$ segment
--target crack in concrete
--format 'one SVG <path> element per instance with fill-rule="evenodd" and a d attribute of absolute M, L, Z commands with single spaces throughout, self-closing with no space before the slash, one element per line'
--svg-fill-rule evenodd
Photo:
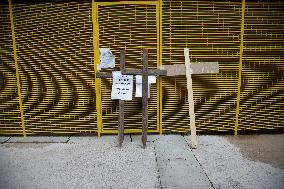
<path fill-rule="evenodd" d="M 152 142 L 153 144 L 153 146 L 155 154 L 155 158 L 158 175 L 159 187 L 161 189 L 162 189 L 162 187 L 160 175 L 158 164 L 158 162 L 157 157 L 158 159 L 155 146 L 155 141 L 159 140 L 157 139 L 156 139 Z"/>
<path fill-rule="evenodd" d="M 189 145 L 187 140 L 186 140 L 184 135 L 182 135 L 183 138 L 188 146 L 194 157 L 200 166 L 202 170 L 208 179 L 213 189 L 215 189 L 215 188 L 212 181 L 211 180 L 205 171 L 202 165 L 196 157 L 194 153 L 193 152 L 192 147 L 191 149 L 190 143 Z"/>
<path fill-rule="evenodd" d="M 131 133 L 129 134 L 131 142 L 133 142 L 132 135 Z"/>
<path fill-rule="evenodd" d="M 37 144 L 46 144 L 44 143 L 49 144 L 53 144 L 53 143 L 57 144 L 68 143 L 70 139 L 73 134 L 71 134 L 67 139 L 67 140 L 63 142 L 61 141 L 62 142 L 54 141 L 51 142 L 47 141 L 43 142 L 35 141 L 31 141 L 27 142 L 23 141 L 18 141 L 12 142 L 14 141 L 7 142 L 10 140 L 14 137 L 16 137 L 16 135 L 10 136 L 7 140 L 2 143 L 2 144 L 6 143 L 7 144 L 18 144 L 16 143 L 23 144 L 32 144 L 30 143 Z M 40 137 L 44 137 L 46 136 L 42 136 Z"/>
<path fill-rule="evenodd" d="M 68 143 L 73 135 L 72 133 L 68 138 L 66 142 L 63 143 Z"/>
<path fill-rule="evenodd" d="M 10 136 L 8 139 L 1 143 L 3 144 L 9 141 L 13 136 Z"/>

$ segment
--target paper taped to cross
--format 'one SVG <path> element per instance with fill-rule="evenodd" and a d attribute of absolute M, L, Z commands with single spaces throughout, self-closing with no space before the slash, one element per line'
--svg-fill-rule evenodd
<path fill-rule="evenodd" d="M 142 76 L 140 75 L 136 75 L 136 90 L 135 97 L 142 97 Z M 154 76 L 148 76 L 148 98 L 150 98 L 150 87 L 152 83 L 156 83 L 156 77 Z"/>
<path fill-rule="evenodd" d="M 100 68 L 114 68 L 115 66 L 115 57 L 110 50 L 111 49 L 105 48 L 100 48 Z"/>
<path fill-rule="evenodd" d="M 133 75 L 122 75 L 120 71 L 114 71 L 113 73 L 112 71 L 113 79 L 112 90 L 111 95 L 111 99 L 129 100 L 132 100 L 133 82 Z"/>

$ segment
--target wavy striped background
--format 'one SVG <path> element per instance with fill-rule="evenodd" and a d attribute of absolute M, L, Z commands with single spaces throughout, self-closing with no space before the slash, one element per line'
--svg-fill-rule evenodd
<path fill-rule="evenodd" d="M 212 130 L 225 131 L 232 130 L 235 124 L 235 105 L 237 93 L 239 53 L 240 35 L 241 5 L 240 1 L 233 2 L 221 1 L 164 1 L 163 12 L 163 64 L 176 64 L 174 63 L 184 64 L 183 48 L 187 46 L 190 50 L 190 57 L 192 62 L 199 62 L 218 61 L 220 66 L 220 74 L 215 74 L 203 75 L 201 74 L 193 75 L 193 85 L 197 131 L 204 131 Z M 180 77 L 169 77 L 164 79 L 163 84 L 163 123 L 166 130 L 182 131 L 189 130 L 189 119 L 186 82 L 186 77 L 178 76 Z"/>
<path fill-rule="evenodd" d="M 114 5 L 112 6 L 99 6 L 99 25 L 100 29 L 99 39 L 100 47 L 110 48 L 116 57 L 116 64 L 117 70 L 119 70 L 120 50 L 126 50 L 126 54 L 125 58 L 126 64 L 126 68 L 142 68 L 142 60 L 143 48 L 147 48 L 149 51 L 149 68 L 157 68 L 157 45 L 156 14 L 156 7 L 152 5 Z M 111 90 L 111 79 L 102 79 L 102 98 L 103 118 L 104 130 L 112 130 L 117 128 L 118 106 L 118 101 L 111 100 L 110 96 Z M 134 97 L 132 101 L 125 101 L 125 129 L 141 129 L 142 125 L 142 105 L 141 98 L 136 98 Z M 149 129 L 155 130 L 157 127 L 157 103 L 156 84 L 151 85 L 151 97 L 149 100 Z"/>
<path fill-rule="evenodd" d="M 18 97 L 17 90 L 17 83 L 15 67 L 13 59 L 13 47 L 11 33 L 11 28 L 9 14 L 9 9 L 7 5 L 0 5 L 0 48 L 0 134 L 22 134 L 22 129 L 20 125 L 21 120 L 20 117 L 20 113 Z"/>
<path fill-rule="evenodd" d="M 93 54 L 92 6 L 90 1 L 43 1 L 39 3 L 14 1 L 13 11 L 24 111 L 24 115 L 27 134 L 49 133 L 92 133 L 96 131 L 96 108 Z M 163 11 L 162 21 L 163 47 L 162 64 L 184 64 L 183 48 L 189 47 L 192 62 L 207 61 L 219 61 L 221 73 L 208 75 L 193 75 L 193 84 L 197 130 L 201 132 L 214 131 L 230 131 L 234 130 L 238 83 L 241 17 L 241 1 L 209 1 L 193 0 L 175 1 L 165 0 L 162 7 Z M 246 1 L 244 52 L 242 74 L 242 83 L 240 104 L 239 131 L 256 130 L 284 130 L 284 73 L 283 45 L 284 41 L 284 15 L 282 10 L 284 1 Z M 145 5 L 117 5 L 115 6 L 99 6 L 99 39 L 100 47 L 111 48 L 116 57 L 116 64 L 119 65 L 119 50 L 126 49 L 126 68 L 142 68 L 142 48 L 149 48 L 150 68 L 156 68 L 157 64 L 156 17 L 155 6 Z M 17 91 L 17 82 L 13 56 L 8 4 L 3 2 L 0 6 L 1 23 L 0 35 L 0 134 L 21 134 L 22 132 Z M 162 112 L 163 128 L 165 132 L 188 132 L 189 123 L 186 81 L 185 76 L 163 77 L 163 107 Z M 118 102 L 110 99 L 111 79 L 102 79 L 102 103 L 104 131 L 115 131 L 117 127 Z M 126 104 L 126 128 L 133 129 L 141 128 L 141 99 L 136 98 Z M 153 84 L 149 101 L 149 128 L 155 130 L 157 126 L 157 87 Z"/>
<path fill-rule="evenodd" d="M 248 2 L 246 6 L 247 13 L 245 19 L 244 53 L 243 63 L 242 80 L 243 84 L 240 105 L 240 129 L 247 130 L 261 130 L 265 129 L 269 130 L 276 129 L 283 129 L 284 125 L 284 13 L 283 9 L 284 5 L 284 1 L 273 1 L 269 2 Z"/>

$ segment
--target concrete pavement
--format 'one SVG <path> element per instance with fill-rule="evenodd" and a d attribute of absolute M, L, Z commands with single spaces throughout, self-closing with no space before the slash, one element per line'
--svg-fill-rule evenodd
<path fill-rule="evenodd" d="M 196 188 L 200 189 L 205 188 L 256 188 L 265 188 L 282 189 L 284 185 L 284 170 L 277 166 L 281 149 L 277 148 L 268 149 L 271 156 L 270 162 L 277 162 L 272 164 L 262 163 L 257 146 L 262 142 L 250 142 L 255 147 L 249 147 L 241 141 L 242 145 L 235 145 L 237 138 L 233 142 L 229 138 L 234 136 L 198 136 L 199 144 L 197 150 L 191 150 L 188 145 L 189 136 L 173 135 L 149 135 L 146 149 L 142 149 L 141 135 L 126 135 L 124 144 L 122 148 L 117 147 L 117 136 L 89 137 L 2 137 L 4 143 L 0 143 L 0 188 L 87 188 L 123 188 L 138 189 L 173 188 Z M 268 140 L 264 140 L 268 146 L 275 146 L 275 142 L 283 141 L 283 135 L 271 135 Z M 258 154 L 256 159 L 247 158 L 246 153 L 242 154 L 241 146 L 246 146 L 246 151 Z"/>

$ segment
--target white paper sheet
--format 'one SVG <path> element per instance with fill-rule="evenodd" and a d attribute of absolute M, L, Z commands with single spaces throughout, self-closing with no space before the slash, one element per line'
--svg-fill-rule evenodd
<path fill-rule="evenodd" d="M 131 100 L 132 100 L 133 82 L 133 75 L 122 75 L 120 71 L 114 71 L 113 73 L 112 71 L 113 79 L 112 90 L 111 95 L 111 99 Z"/>
<path fill-rule="evenodd" d="M 115 66 L 115 57 L 110 50 L 111 49 L 105 48 L 100 48 L 100 68 L 114 68 Z"/>
<path fill-rule="evenodd" d="M 153 84 L 151 83 L 156 83 L 156 76 L 148 76 L 148 83 Z"/>
<path fill-rule="evenodd" d="M 135 97 L 142 97 L 142 75 L 136 75 L 136 86 Z M 150 98 L 150 88 L 152 83 L 156 83 L 156 77 L 154 76 L 148 76 L 148 98 Z"/>

